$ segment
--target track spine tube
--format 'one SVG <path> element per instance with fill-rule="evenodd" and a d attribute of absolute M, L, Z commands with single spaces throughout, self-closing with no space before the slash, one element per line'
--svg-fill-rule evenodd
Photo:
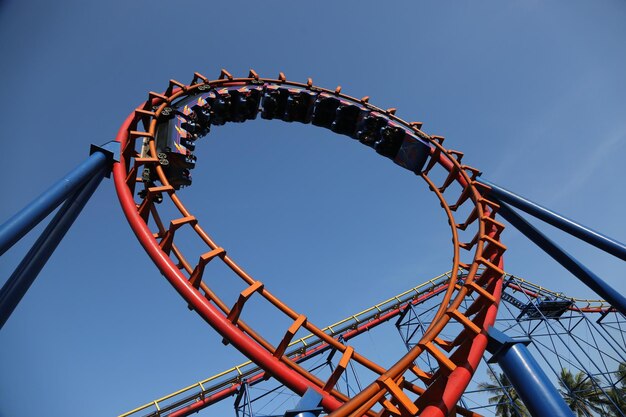
<path fill-rule="evenodd" d="M 73 193 L 102 170 L 110 159 L 104 152 L 95 152 L 86 159 L 86 160 L 24 208 L 0 226 L 0 256 L 6 252 L 10 248 Z"/>
<path fill-rule="evenodd" d="M 95 158 L 90 157 L 89 161 L 98 161 L 97 169 L 90 171 L 91 178 L 83 188 L 75 192 L 64 204 L 51 221 L 44 231 L 7 281 L 0 291 L 0 329 L 2 328 L 41 270 L 82 210 L 106 174 L 107 170 L 101 161 L 106 161 L 105 155 L 97 152 Z"/>
<path fill-rule="evenodd" d="M 626 245 L 563 216 L 525 198 L 499 186 L 481 177 L 478 182 L 491 186 L 490 195 L 523 211 L 555 227 L 590 244 L 625 261 L 626 261 Z"/>
<path fill-rule="evenodd" d="M 493 355 L 489 362 L 497 362 L 500 366 L 533 417 L 575 417 L 557 390 L 526 347 L 525 343 L 529 343 L 530 339 L 520 340 L 515 340 L 492 327 L 488 330 L 489 340 L 488 349 Z"/>
<path fill-rule="evenodd" d="M 512 225 L 559 263 L 586 285 L 623 314 L 626 315 L 626 297 L 617 291 L 551 240 L 525 220 L 504 202 L 500 201 L 500 209 L 498 213 Z"/>

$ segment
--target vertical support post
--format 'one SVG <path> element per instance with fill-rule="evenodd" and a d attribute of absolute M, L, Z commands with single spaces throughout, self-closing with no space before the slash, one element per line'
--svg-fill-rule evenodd
<path fill-rule="evenodd" d="M 497 362 L 513 386 L 526 407 L 533 417 L 574 417 L 574 415 L 561 396 L 525 346 L 530 340 L 515 340 L 491 326 L 488 331 L 489 339 L 487 349 L 493 356 L 488 362 L 492 363 Z"/>
<path fill-rule="evenodd" d="M 67 200 L 21 262 L 0 291 L 0 329 L 2 328 L 41 270 L 77 217 L 89 199 L 104 177 L 106 166 L 101 166 L 100 168 L 84 187 Z"/>
<path fill-rule="evenodd" d="M 323 410 L 319 405 L 322 399 L 322 395 L 313 389 L 312 388 L 308 388 L 304 395 L 301 398 L 294 409 L 286 411 L 284 417 L 318 417 Z"/>
<path fill-rule="evenodd" d="M 621 259 L 626 261 L 626 245 L 576 222 L 512 192 L 497 185 L 481 177 L 478 181 L 492 188 L 490 189 L 489 194 L 504 202 L 508 203 L 517 208 L 582 240 L 596 247 Z"/>
<path fill-rule="evenodd" d="M 244 378 L 241 381 L 241 386 L 237 391 L 237 395 L 234 404 L 234 406 L 236 417 L 253 417 L 253 414 L 251 402 L 252 402 L 249 390 L 249 383 L 248 379 Z M 241 405 L 241 400 L 245 401 L 243 405 Z M 240 408 L 241 410 L 241 416 L 240 413 Z"/>
<path fill-rule="evenodd" d="M 501 216 L 554 259 L 586 285 L 623 314 L 626 315 L 626 297 L 609 285 L 556 244 L 525 220 L 505 203 L 496 199 L 500 205 L 498 212 Z"/>
<path fill-rule="evenodd" d="M 252 400 L 249 388 L 249 384 L 247 380 L 243 383 L 243 387 L 245 390 L 246 404 L 248 411 L 248 417 L 254 417 L 252 407 Z"/>

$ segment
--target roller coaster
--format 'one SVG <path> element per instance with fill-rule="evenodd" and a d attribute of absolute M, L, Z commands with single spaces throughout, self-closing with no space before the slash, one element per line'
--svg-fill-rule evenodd
<path fill-rule="evenodd" d="M 127 116 L 114 142 L 92 147 L 91 157 L 0 228 L 0 255 L 56 208 L 63 205 L 0 292 L 0 327 L 4 324 L 103 177 L 112 172 L 119 201 L 133 232 L 158 269 L 191 308 L 228 343 L 248 357 L 251 361 L 122 415 L 187 415 L 235 394 L 237 414 L 253 417 L 256 406 L 272 395 L 253 396 L 256 384 L 274 384 L 267 392 L 291 392 L 299 399 L 292 409 L 266 414 L 311 417 L 322 413 L 334 416 L 471 416 L 489 408 L 489 390 L 504 392 L 511 409 L 520 415 L 547 416 L 572 416 L 571 398 L 583 398 L 571 389 L 562 397 L 554 383 L 568 367 L 580 372 L 602 399 L 591 411 L 624 415 L 622 364 L 626 364 L 624 345 L 625 298 L 514 211 L 513 206 L 625 261 L 626 246 L 496 185 L 481 176 L 481 171 L 462 162 L 463 152 L 443 147 L 444 137 L 425 134 L 421 122 L 407 122 L 397 117 L 395 109 L 376 108 L 368 99 L 345 95 L 340 87 L 330 90 L 315 86 L 310 78 L 304 83 L 288 81 L 282 72 L 276 79 L 262 78 L 251 69 L 247 77 L 236 78 L 224 69 L 215 81 L 196 72 L 188 85 L 172 79 L 163 93 L 150 92 L 146 101 Z M 325 329 L 312 323 L 303 313 L 283 302 L 262 283 L 243 269 L 229 252 L 211 237 L 182 202 L 179 191 L 192 185 L 196 142 L 217 126 L 261 118 L 309 124 L 331 130 L 365 146 L 421 178 L 444 210 L 450 228 L 453 256 L 450 272 Z M 583 303 L 504 272 L 503 220 L 515 227 L 605 300 Z M 391 366 L 383 367 L 346 342 L 393 319 L 407 349 Z M 254 314 L 254 304 L 286 324 L 281 339 L 271 341 L 245 321 Z M 227 300 L 207 279 L 215 262 L 230 269 L 235 300 Z M 494 388 L 476 382 L 475 374 L 484 368 L 500 386 Z M 587 329 L 593 336 L 593 342 L 575 335 L 574 329 Z M 562 349 L 569 349 L 570 355 L 565 361 Z M 500 378 L 496 362 L 506 377 Z M 206 248 L 198 254 L 195 248 L 199 245 Z"/>

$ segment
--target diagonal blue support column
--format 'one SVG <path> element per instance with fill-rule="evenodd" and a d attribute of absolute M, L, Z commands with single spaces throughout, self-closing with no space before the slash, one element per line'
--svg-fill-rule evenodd
<path fill-rule="evenodd" d="M 491 187 L 489 194 L 525 212 L 562 230 L 596 247 L 621 259 L 626 261 L 626 245 L 576 222 L 512 192 L 497 185 L 481 177 L 478 181 Z"/>
<path fill-rule="evenodd" d="M 505 203 L 496 198 L 495 199 L 500 205 L 498 212 L 501 216 L 564 267 L 591 289 L 615 308 L 626 316 L 626 297 L 608 284 L 543 234 L 525 220 Z"/>
<path fill-rule="evenodd" d="M 65 200 L 65 202 L 7 281 L 0 290 L 0 329 L 2 328 L 49 258 L 52 254 L 104 177 L 109 177 L 111 163 L 118 160 L 119 142 L 109 142 L 101 146 L 92 145 L 90 157 L 19 213 L 0 226 L 0 255 L 8 249 Z"/>
<path fill-rule="evenodd" d="M 47 216 L 65 200 L 97 173 L 113 161 L 119 151 L 119 142 L 110 142 L 99 147 L 92 145 L 90 157 L 78 166 L 36 199 L 0 226 L 0 256 L 4 253 Z"/>
<path fill-rule="evenodd" d="M 78 191 L 66 201 L 10 277 L 0 291 L 0 330 L 2 328 L 58 245 L 104 177 L 106 167 L 101 167 L 82 189 Z"/>
<path fill-rule="evenodd" d="M 519 340 L 513 339 L 491 326 L 488 331 L 489 340 L 487 349 L 493 355 L 489 362 L 497 362 L 514 388 L 528 410 L 533 417 L 575 417 L 557 390 L 527 349 L 525 345 L 531 341 L 529 339 Z"/>

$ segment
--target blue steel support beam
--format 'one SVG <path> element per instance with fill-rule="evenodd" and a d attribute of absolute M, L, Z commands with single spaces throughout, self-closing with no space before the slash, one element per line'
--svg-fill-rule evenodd
<path fill-rule="evenodd" d="M 489 194 L 525 212 L 574 236 L 592 245 L 621 259 L 626 261 L 626 245 L 563 216 L 495 184 L 481 177 L 478 181 L 492 188 Z"/>
<path fill-rule="evenodd" d="M 100 147 L 92 146 L 90 157 L 28 205 L 0 226 L 0 256 L 10 248 L 73 193 L 115 159 L 120 145 L 116 142 L 110 142 Z M 109 174 L 108 169 L 105 175 Z"/>
<path fill-rule="evenodd" d="M 54 251 L 104 177 L 107 170 L 106 166 L 101 166 L 98 171 L 94 172 L 92 177 L 83 188 L 77 191 L 67 200 L 54 217 L 49 224 L 0 291 L 0 329 L 2 328 L 47 261 Z"/>
<path fill-rule="evenodd" d="M 525 346 L 530 340 L 515 340 L 492 327 L 488 331 L 489 341 L 487 349 L 493 355 L 489 362 L 497 362 L 501 368 L 528 410 L 533 417 L 575 417 L 559 393 Z"/>
<path fill-rule="evenodd" d="M 49 258 L 52 254 L 104 177 L 110 174 L 112 162 L 119 160 L 119 142 L 109 142 L 101 146 L 91 145 L 91 156 L 23 210 L 0 226 L 0 255 L 7 250 L 60 204 L 64 199 L 65 202 L 11 276 L 0 290 L 0 329 L 2 328 Z"/>
<path fill-rule="evenodd" d="M 504 202 L 496 198 L 495 199 L 500 205 L 499 214 L 512 225 L 580 280 L 586 285 L 623 314 L 626 315 L 626 297 L 609 285 L 551 240 L 525 220 Z"/>

